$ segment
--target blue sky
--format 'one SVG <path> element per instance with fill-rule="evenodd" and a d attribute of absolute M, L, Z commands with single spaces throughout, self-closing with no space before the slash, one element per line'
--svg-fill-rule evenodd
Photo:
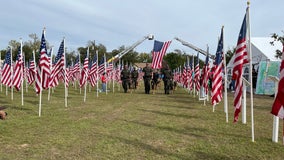
<path fill-rule="evenodd" d="M 179 49 L 189 54 L 196 54 L 196 52 L 189 48 L 184 46 L 172 38 L 177 37 L 205 50 L 208 43 L 211 54 L 215 54 L 217 47 L 217 41 L 222 25 L 224 25 L 224 44 L 226 48 L 236 46 L 238 35 L 245 12 L 247 4 L 245 0 L 174 0 L 120 0 L 31 0 L 8 0 L 0 2 L 0 49 L 7 48 L 9 40 L 22 38 L 25 42 L 29 39 L 28 34 L 35 33 L 40 36 L 43 28 L 46 27 L 46 38 L 50 44 L 58 48 L 63 37 L 66 37 L 66 45 L 69 50 L 75 50 L 80 46 L 86 46 L 88 40 L 93 40 L 106 46 L 109 52 L 123 45 L 130 46 L 144 36 L 149 34 L 153 34 L 156 40 L 163 41 L 173 40 L 171 45 L 168 50 Z M 280 31 L 284 30 L 284 13 L 283 15 L 284 0 L 251 0 L 250 10 L 251 34 L 252 37 L 268 37 L 272 33 L 284 34 Z M 153 47 L 153 41 L 146 40 L 134 50 L 140 52 L 150 52 Z"/>

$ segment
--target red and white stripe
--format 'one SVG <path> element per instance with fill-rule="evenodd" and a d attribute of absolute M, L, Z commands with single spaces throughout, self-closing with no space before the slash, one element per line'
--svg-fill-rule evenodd
<path fill-rule="evenodd" d="M 282 119 L 284 119 L 284 97 L 283 99 L 284 95 L 284 45 L 283 43 L 282 60 L 280 68 L 280 76 L 278 87 L 278 91 L 276 97 L 272 106 L 272 110 L 271 113 L 276 116 L 277 116 Z"/>

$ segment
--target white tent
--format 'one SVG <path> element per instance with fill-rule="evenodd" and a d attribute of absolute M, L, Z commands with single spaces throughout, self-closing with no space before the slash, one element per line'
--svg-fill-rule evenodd
<path fill-rule="evenodd" d="M 273 38 L 269 37 L 254 37 L 256 38 L 251 38 L 252 62 L 253 65 L 255 65 L 256 69 L 260 61 L 280 61 L 280 59 L 278 59 L 275 57 L 276 53 L 276 50 L 282 50 L 282 45 L 280 42 L 276 41 L 275 40 L 274 45 L 272 45 L 269 43 L 273 41 Z M 228 75 L 231 75 L 233 65 L 234 57 L 235 56 L 233 56 L 227 65 L 228 71 Z"/>
<path fill-rule="evenodd" d="M 282 50 L 282 45 L 280 42 L 276 41 L 275 40 L 274 45 L 270 45 L 274 38 L 266 37 L 259 37 L 255 38 L 252 38 L 251 40 L 252 60 L 252 64 L 254 68 L 257 72 L 256 85 L 256 94 L 263 94 L 270 95 L 274 93 L 274 90 L 275 86 L 273 81 L 269 79 L 269 76 L 279 76 L 279 69 L 280 59 L 275 58 L 276 52 L 276 50 Z M 229 62 L 227 66 L 228 78 L 230 82 L 231 78 L 233 67 L 234 55 Z M 249 79 L 249 64 L 246 64 L 243 68 L 243 74 L 244 78 Z"/>

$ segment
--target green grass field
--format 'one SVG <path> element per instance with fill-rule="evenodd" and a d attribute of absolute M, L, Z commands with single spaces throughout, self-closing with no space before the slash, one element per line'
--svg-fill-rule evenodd
<path fill-rule="evenodd" d="M 142 86 L 133 93 L 123 93 L 117 89 L 114 93 L 100 93 L 98 98 L 95 91 L 87 92 L 87 101 L 83 103 L 83 92 L 79 94 L 79 89 L 69 88 L 68 107 L 64 107 L 64 91 L 61 85 L 53 93 L 49 102 L 47 100 L 47 91 L 43 92 L 41 117 L 38 116 L 38 103 L 39 99 L 31 89 L 25 94 L 24 106 L 21 106 L 20 93 L 14 93 L 14 99 L 12 102 L 10 94 L 6 97 L 4 89 L 0 96 L 0 105 L 7 107 L 8 117 L 5 121 L 0 120 L 0 159 L 7 160 L 36 160 L 45 159 L 50 160 L 57 159 L 64 160 L 85 159 L 89 160 L 98 159 L 128 159 L 132 160 L 149 159 L 255 159 L 283 159 L 282 130 L 283 120 L 280 121 L 279 143 L 273 143 L 271 139 L 273 118 L 270 112 L 273 100 L 270 96 L 255 96 L 254 102 L 255 142 L 251 142 L 250 107 L 248 102 L 247 109 L 247 124 L 241 124 L 241 118 L 238 123 L 233 123 L 232 93 L 229 93 L 229 123 L 226 124 L 223 103 L 219 104 L 213 113 L 211 105 L 204 106 L 203 101 L 199 101 L 180 87 L 174 94 L 164 95 L 161 90 L 155 94 L 145 95 Z M 249 102 L 249 94 L 247 100 Z"/>

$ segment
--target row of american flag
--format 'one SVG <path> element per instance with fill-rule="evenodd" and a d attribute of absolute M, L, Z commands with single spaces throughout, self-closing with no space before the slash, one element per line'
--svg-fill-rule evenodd
<path fill-rule="evenodd" d="M 224 63 L 223 38 L 223 27 L 221 30 L 221 34 L 219 39 L 216 53 L 212 68 L 210 68 L 209 61 L 209 57 L 207 54 L 205 61 L 205 65 L 200 73 L 199 60 L 199 53 L 197 53 L 197 65 L 193 66 L 193 56 L 188 64 L 188 62 L 184 63 L 183 69 L 177 68 L 174 76 L 175 81 L 179 82 L 183 86 L 192 91 L 194 88 L 196 92 L 199 92 L 201 86 L 204 88 L 205 95 L 208 95 L 208 80 L 210 76 L 212 80 L 211 101 L 213 106 L 219 103 L 223 99 L 224 91 L 223 85 L 224 83 L 224 68 L 226 67 Z M 233 72 L 233 77 L 236 77 L 235 91 L 234 96 L 234 105 L 235 109 L 234 118 L 234 122 L 237 122 L 242 105 L 243 76 L 243 66 L 249 63 L 248 50 L 247 25 L 247 13 L 246 13 L 243 20 L 238 39 L 237 43 L 236 52 L 234 57 Z M 274 103 L 272 109 L 271 113 L 283 119 L 284 117 L 284 111 L 283 107 L 284 103 L 284 90 L 283 92 L 284 84 L 284 64 L 283 60 L 284 56 L 282 56 L 282 61 L 280 69 L 280 78 L 278 92 Z M 284 52 L 284 46 L 283 48 L 283 54 Z"/>
<path fill-rule="evenodd" d="M 14 88 L 19 91 L 25 79 L 29 85 L 34 85 L 35 90 L 38 95 L 43 89 L 48 89 L 54 87 L 56 87 L 61 80 L 68 87 L 70 82 L 74 84 L 77 80 L 81 88 L 88 83 L 93 87 L 96 85 L 100 77 L 104 73 L 106 73 L 108 80 L 114 79 L 120 83 L 120 72 L 122 68 L 121 65 L 117 65 L 115 69 L 113 62 L 107 62 L 105 54 L 98 62 L 98 54 L 95 55 L 92 60 L 89 60 L 89 48 L 87 52 L 82 67 L 79 59 L 80 59 L 79 55 L 75 58 L 75 63 L 68 67 L 66 67 L 65 56 L 65 40 L 63 39 L 61 43 L 54 61 L 52 62 L 51 56 L 53 51 L 52 47 L 49 52 L 47 51 L 45 35 L 45 28 L 42 33 L 40 49 L 40 57 L 36 65 L 35 53 L 33 53 L 33 59 L 29 61 L 27 65 L 25 65 L 23 52 L 22 51 L 22 43 L 18 50 L 16 61 L 14 64 L 12 61 L 12 49 L 8 48 L 5 58 L 3 66 L 0 73 L 1 77 L 1 83 L 11 88 Z M 162 49 L 164 51 L 158 52 L 155 55 L 153 51 L 153 68 L 160 68 L 162 65 L 162 60 L 168 46 L 161 45 L 158 50 Z M 165 44 L 155 40 L 154 49 L 157 44 Z"/>
<path fill-rule="evenodd" d="M 88 83 L 93 87 L 97 84 L 99 77 L 103 72 L 107 73 L 109 79 L 114 79 L 120 82 L 120 74 L 121 68 L 119 65 L 115 70 L 112 62 L 108 63 L 104 55 L 98 63 L 98 55 L 94 56 L 93 60 L 89 62 L 89 54 L 87 51 L 82 68 L 79 59 L 79 55 L 76 59 L 74 64 L 69 67 L 66 67 L 65 60 L 65 41 L 63 38 L 54 62 L 52 63 L 51 57 L 52 49 L 48 52 L 46 47 L 45 30 L 43 30 L 41 40 L 39 64 L 37 66 L 35 57 L 25 66 L 22 50 L 22 45 L 19 47 L 16 61 L 13 66 L 12 59 L 12 52 L 11 48 L 7 50 L 3 67 L 1 73 L 1 83 L 7 86 L 20 90 L 22 84 L 25 78 L 30 85 L 34 84 L 36 93 L 40 93 L 44 89 L 55 87 L 59 84 L 59 81 L 63 81 L 66 86 L 68 86 L 70 82 L 73 83 L 77 80 L 81 88 Z M 206 56 L 205 63 L 201 73 L 199 66 L 199 56 L 197 53 L 197 64 L 193 66 L 193 60 L 185 64 L 182 74 L 180 70 L 175 72 L 174 80 L 192 90 L 194 85 L 197 92 L 203 87 L 206 95 L 208 95 L 208 82 L 210 71 L 212 75 L 212 82 L 211 101 L 212 105 L 218 104 L 223 98 L 223 74 L 225 66 L 224 62 L 223 39 L 223 29 L 222 27 L 214 62 L 214 66 L 210 69 L 209 62 L 209 55 Z M 238 117 L 242 107 L 243 69 L 243 65 L 249 63 L 249 60 L 247 46 L 248 42 L 247 37 L 247 14 L 246 12 L 241 28 L 238 39 L 234 61 L 233 74 L 236 79 L 236 90 L 234 96 L 234 108 L 235 106 L 234 122 L 238 121 Z M 283 89 L 284 87 L 284 64 L 283 60 L 284 56 L 282 56 L 282 59 L 278 92 L 271 113 L 283 119 L 284 117 L 283 101 L 284 93 Z M 162 68 L 162 60 L 171 42 L 172 41 L 164 42 L 155 41 L 152 55 L 153 59 L 152 64 L 152 68 Z"/>
<path fill-rule="evenodd" d="M 48 52 L 46 48 L 45 31 L 43 31 L 41 40 L 39 64 L 36 64 L 35 56 L 27 65 L 24 65 L 24 60 L 21 45 L 18 50 L 16 61 L 14 64 L 12 61 L 12 52 L 11 48 L 8 49 L 5 58 L 3 66 L 1 70 L 1 83 L 9 87 L 13 87 L 18 90 L 20 90 L 23 81 L 26 80 L 30 85 L 34 84 L 36 93 L 39 93 L 42 89 L 46 89 L 50 88 L 55 87 L 59 84 L 59 81 L 66 81 L 67 86 L 71 82 L 78 80 L 80 87 L 84 86 L 88 80 L 90 82 L 91 86 L 95 86 L 97 81 L 97 76 L 105 72 L 108 73 L 113 70 L 113 63 L 107 63 L 104 55 L 101 60 L 98 66 L 97 63 L 97 56 L 94 56 L 93 60 L 89 62 L 89 56 L 87 52 L 82 68 L 79 59 L 79 55 L 77 56 L 74 64 L 68 67 L 65 67 L 65 40 L 63 39 L 58 50 L 58 52 L 53 63 L 52 64 L 51 56 L 53 48 Z"/>

